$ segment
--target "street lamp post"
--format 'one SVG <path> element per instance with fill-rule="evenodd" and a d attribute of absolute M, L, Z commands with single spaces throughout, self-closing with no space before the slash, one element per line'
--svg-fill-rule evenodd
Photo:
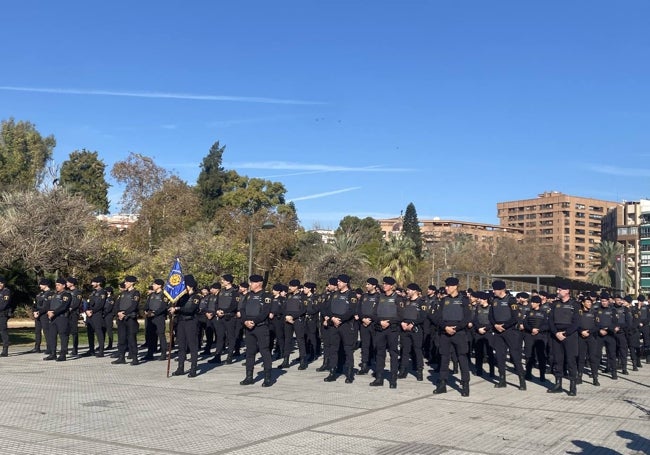
<path fill-rule="evenodd" d="M 248 277 L 252 276 L 253 254 L 254 229 L 255 227 L 251 221 L 249 236 L 249 244 Z M 272 229 L 276 227 L 272 222 L 267 220 L 262 225 L 259 229 Z"/>

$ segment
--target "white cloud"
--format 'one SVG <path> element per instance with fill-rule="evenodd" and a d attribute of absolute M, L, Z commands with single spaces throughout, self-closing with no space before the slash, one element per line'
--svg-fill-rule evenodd
<path fill-rule="evenodd" d="M 613 166 L 605 165 L 590 165 L 589 167 L 591 171 L 599 173 L 618 176 L 631 177 L 645 177 L 650 174 L 650 170 L 646 169 L 634 168 L 625 168 Z"/>
<path fill-rule="evenodd" d="M 26 87 L 14 86 L 0 86 L 0 90 L 39 93 L 47 93 L 68 95 L 112 96 L 163 99 L 174 99 L 208 101 L 224 101 L 267 104 L 313 105 L 327 104 L 322 102 L 299 100 L 260 97 L 233 96 L 223 95 L 209 95 L 165 92 L 145 92 L 104 90 L 90 89 L 78 89 Z"/>
<path fill-rule="evenodd" d="M 287 202 L 293 202 L 298 201 L 315 199 L 329 196 L 347 192 L 357 190 L 362 188 L 360 187 L 352 187 L 326 192 L 320 193 L 304 196 L 288 199 Z"/>
<path fill-rule="evenodd" d="M 346 166 L 323 164 L 312 164 L 276 161 L 269 161 L 265 162 L 254 162 L 232 163 L 225 163 L 224 166 L 237 169 L 265 169 L 282 170 L 305 171 L 312 173 L 323 172 L 405 172 L 414 171 L 414 169 L 396 167 L 374 166 Z M 298 175 L 296 174 L 288 174 L 291 175 Z"/>

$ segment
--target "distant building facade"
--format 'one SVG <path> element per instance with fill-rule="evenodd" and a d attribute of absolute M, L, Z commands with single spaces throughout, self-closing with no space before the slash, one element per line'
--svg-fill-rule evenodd
<path fill-rule="evenodd" d="M 117 214 L 113 215 L 101 215 L 97 216 L 98 220 L 106 222 L 109 226 L 115 228 L 121 232 L 127 229 L 136 222 L 138 218 L 138 214 Z"/>
<path fill-rule="evenodd" d="M 593 267 L 597 266 L 596 258 L 594 254 L 596 246 L 601 240 L 601 221 L 608 211 L 619 206 L 617 202 L 567 195 L 556 191 L 541 193 L 537 198 L 502 202 L 497 203 L 497 213 L 502 227 L 522 229 L 525 236 L 541 244 L 552 244 L 560 248 L 567 268 L 565 274 L 568 278 L 585 281 Z"/>

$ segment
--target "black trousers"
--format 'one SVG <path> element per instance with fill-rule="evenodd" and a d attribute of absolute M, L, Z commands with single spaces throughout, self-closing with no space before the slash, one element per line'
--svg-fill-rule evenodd
<path fill-rule="evenodd" d="M 320 354 L 321 350 L 321 341 L 319 337 L 319 326 L 318 328 L 319 320 L 318 315 L 307 315 L 305 318 L 305 335 L 307 343 L 306 348 L 308 353 L 314 358 Z"/>
<path fill-rule="evenodd" d="M 114 316 L 111 312 L 110 314 L 104 315 L 104 338 L 109 340 L 109 343 L 112 343 L 113 339 L 113 324 Z"/>
<path fill-rule="evenodd" d="M 376 358 L 375 373 L 379 376 L 384 374 L 383 373 L 385 367 L 387 351 L 390 356 L 390 371 L 391 375 L 396 375 L 399 367 L 398 349 L 399 337 L 399 333 L 396 327 L 390 326 L 389 328 L 382 330 L 378 328 L 375 328 L 374 340 L 376 344 Z"/>
<path fill-rule="evenodd" d="M 151 318 L 147 318 L 146 322 L 147 322 L 145 329 L 145 338 L 147 345 L 147 356 L 149 357 L 153 356 L 156 350 L 158 343 L 160 344 L 161 352 L 161 356 L 166 356 L 168 348 L 165 330 L 166 328 L 166 315 L 159 315 Z"/>
<path fill-rule="evenodd" d="M 263 325 L 257 325 L 250 329 L 245 328 L 246 361 L 245 366 L 247 373 L 252 374 L 254 368 L 255 358 L 258 351 L 261 355 L 264 372 L 270 372 L 272 367 L 272 361 L 269 344 L 270 340 L 269 333 L 269 326 L 265 324 Z"/>
<path fill-rule="evenodd" d="M 304 319 L 295 319 L 293 324 L 284 321 L 284 357 L 287 357 L 291 355 L 293 348 L 293 337 L 295 332 L 296 341 L 298 348 L 300 360 L 305 362 L 306 358 L 306 335 Z"/>
<path fill-rule="evenodd" d="M 504 375 L 506 370 L 506 364 L 507 348 L 510 352 L 516 373 L 519 377 L 524 374 L 522 363 L 522 334 L 514 327 L 501 332 L 502 333 L 495 332 L 492 341 L 496 356 L 497 366 L 500 375 Z"/>
<path fill-rule="evenodd" d="M 57 337 L 61 342 L 60 355 L 66 355 L 67 353 L 69 337 L 69 320 L 67 315 L 63 314 L 50 320 L 48 332 L 49 338 L 50 351 L 52 355 L 56 355 L 57 341 Z"/>
<path fill-rule="evenodd" d="M 491 342 L 493 335 L 490 331 L 484 334 L 476 333 L 473 334 L 474 342 L 474 351 L 477 373 L 483 371 L 483 365 L 485 357 L 487 356 L 490 373 L 493 373 L 496 363 L 496 359 Z"/>
<path fill-rule="evenodd" d="M 128 346 L 129 354 L 134 358 L 137 358 L 138 353 L 137 336 L 139 325 L 135 318 L 126 318 L 118 321 L 117 320 L 118 343 L 118 352 L 120 357 L 124 357 Z"/>
<path fill-rule="evenodd" d="M 330 361 L 329 365 L 330 369 L 337 367 L 339 359 L 339 350 L 342 346 L 345 355 L 344 370 L 348 371 L 354 367 L 354 360 L 353 356 L 354 350 L 354 346 L 356 342 L 356 332 L 353 321 L 348 321 L 338 326 L 340 327 L 329 326 L 327 330 L 330 337 L 331 344 L 330 349 Z"/>
<path fill-rule="evenodd" d="M 600 361 L 602 349 L 599 349 L 598 341 L 593 335 L 589 335 L 586 339 L 579 335 L 578 338 L 578 355 L 577 364 L 578 378 L 583 374 L 586 361 L 588 359 L 592 374 L 597 375 Z"/>
<path fill-rule="evenodd" d="M 49 335 L 50 321 L 47 317 L 47 315 L 41 315 L 35 319 L 35 348 L 40 349 L 41 347 L 43 337 L 46 343 L 46 352 L 51 353 L 50 339 Z"/>
<path fill-rule="evenodd" d="M 176 332 L 176 338 L 178 345 L 178 370 L 183 371 L 188 351 L 190 355 L 190 367 L 192 371 L 196 371 L 198 360 L 198 321 L 195 319 L 183 320 L 179 318 L 177 323 Z"/>
<path fill-rule="evenodd" d="M 234 353 L 237 336 L 237 319 L 233 318 L 228 319 L 220 318 L 213 318 L 213 323 L 216 345 L 215 355 L 220 355 L 226 344 L 228 348 L 228 355 L 232 355 Z"/>
<path fill-rule="evenodd" d="M 89 349 L 92 353 L 94 350 L 94 338 L 96 335 L 98 342 L 98 351 L 103 354 L 104 344 L 104 316 L 100 313 L 93 313 L 92 317 L 87 317 L 86 321 L 89 346 Z"/>
<path fill-rule="evenodd" d="M 468 335 L 466 331 L 460 331 L 453 335 L 449 335 L 445 333 L 440 333 L 439 341 L 440 363 L 440 380 L 447 380 L 449 375 L 449 363 L 453 351 L 458 359 L 462 382 L 468 382 L 470 377 L 469 374 L 469 364 L 467 355 L 469 351 L 468 344 Z"/>
<path fill-rule="evenodd" d="M 420 327 L 414 326 L 414 331 L 401 331 L 400 336 L 401 351 L 400 360 L 400 370 L 409 370 L 409 361 L 412 357 L 415 361 L 416 370 L 422 370 L 424 365 L 423 348 L 422 350 L 424 335 L 422 330 Z"/>
<path fill-rule="evenodd" d="M 8 324 L 7 325 L 8 317 L 4 314 L 0 314 L 0 335 L 2 339 L 3 351 L 5 353 L 7 353 L 9 345 L 9 341 Z"/>
<path fill-rule="evenodd" d="M 623 370 L 625 370 L 627 367 L 628 347 L 627 338 L 624 331 L 622 330 L 614 334 L 616 341 L 616 351 L 618 360 L 621 364 Z"/>
<path fill-rule="evenodd" d="M 574 331 L 574 333 L 566 337 L 563 341 L 559 341 L 555 335 L 551 334 L 549 335 L 553 359 L 553 373 L 556 379 L 561 379 L 563 376 L 565 363 L 566 363 L 569 375 L 569 379 L 573 380 L 577 379 L 577 359 L 579 351 L 578 350 L 578 333 Z"/>
<path fill-rule="evenodd" d="M 368 326 L 360 325 L 359 333 L 360 337 L 361 349 L 361 362 L 368 365 L 375 359 L 375 346 L 374 337 L 375 331 L 374 327 L 372 323 Z"/>
<path fill-rule="evenodd" d="M 544 332 L 533 335 L 530 333 L 524 333 L 524 356 L 526 360 L 526 371 L 530 373 L 536 360 L 540 375 L 545 375 L 546 371 L 547 355 L 546 355 L 548 339 L 548 333 Z"/>

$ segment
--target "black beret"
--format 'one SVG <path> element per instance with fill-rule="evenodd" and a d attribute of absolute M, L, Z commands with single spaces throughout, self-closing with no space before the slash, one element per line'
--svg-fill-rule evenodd
<path fill-rule="evenodd" d="M 232 283 L 234 279 L 233 275 L 231 274 L 225 274 L 220 277 L 222 278 L 226 281 L 230 283 Z"/>
<path fill-rule="evenodd" d="M 611 298 L 608 292 L 604 291 L 602 293 L 601 291 L 600 298 L 603 299 L 609 299 Z"/>
<path fill-rule="evenodd" d="M 164 286 L 165 283 L 164 280 L 158 278 L 153 281 L 153 283 L 160 286 Z"/>
<path fill-rule="evenodd" d="M 496 280 L 492 282 L 492 289 L 495 290 L 502 290 L 506 289 L 506 283 L 502 280 Z"/>
<path fill-rule="evenodd" d="M 530 297 L 530 295 L 526 292 L 521 292 L 517 294 L 518 297 L 524 299 L 528 300 Z"/>
<path fill-rule="evenodd" d="M 254 274 L 249 277 L 249 282 L 263 282 L 264 280 L 262 276 L 257 274 Z"/>
<path fill-rule="evenodd" d="M 303 287 L 313 290 L 317 287 L 315 283 L 311 282 L 305 282 L 303 285 Z"/>
<path fill-rule="evenodd" d="M 361 294 L 359 295 L 363 294 L 363 290 L 361 288 L 357 288 L 353 291 L 357 294 Z"/>
<path fill-rule="evenodd" d="M 411 283 L 407 285 L 407 289 L 413 290 L 416 291 L 421 292 L 421 289 L 418 284 L 414 283 Z"/>
<path fill-rule="evenodd" d="M 289 281 L 288 285 L 294 287 L 300 287 L 301 283 L 300 284 L 300 280 L 296 279 L 293 279 Z M 253 281 L 252 279 L 251 281 Z"/>
<path fill-rule="evenodd" d="M 113 287 L 109 286 L 105 288 L 105 291 L 108 293 L 113 293 L 114 290 Z"/>
<path fill-rule="evenodd" d="M 77 284 L 78 286 L 78 280 L 76 278 L 72 277 L 67 277 L 66 280 L 67 283 L 70 283 L 76 286 Z"/>
<path fill-rule="evenodd" d="M 379 284 L 377 279 L 373 277 L 369 277 L 366 282 L 371 285 L 376 286 Z"/>
<path fill-rule="evenodd" d="M 210 284 L 210 289 L 221 289 L 221 284 L 217 282 Z"/>
<path fill-rule="evenodd" d="M 198 284 L 194 276 L 190 274 L 189 275 L 185 275 L 184 279 L 185 283 L 185 285 L 193 288 L 196 289 Z"/>
<path fill-rule="evenodd" d="M 632 296 L 628 295 L 627 294 L 624 298 L 625 301 L 629 303 L 632 303 L 633 299 Z"/>
<path fill-rule="evenodd" d="M 459 282 L 458 278 L 454 277 L 447 277 L 449 278 L 445 279 L 445 285 L 448 286 L 458 286 Z"/>
<path fill-rule="evenodd" d="M 128 275 L 124 277 L 124 282 L 136 283 L 138 281 L 136 277 L 132 275 Z"/>
<path fill-rule="evenodd" d="M 280 283 L 275 283 L 272 288 L 273 291 L 280 292 L 283 290 L 283 285 Z"/>
<path fill-rule="evenodd" d="M 247 281 L 243 281 L 239 283 L 239 287 L 247 288 L 249 287 L 249 283 Z"/>
<path fill-rule="evenodd" d="M 639 294 L 637 298 L 637 299 L 639 302 L 643 302 L 646 301 L 646 296 L 643 294 Z"/>
<path fill-rule="evenodd" d="M 288 293 L 288 286 L 284 285 L 282 285 L 282 291 L 286 293 L 287 291 Z"/>
<path fill-rule="evenodd" d="M 437 291 L 437 287 L 434 285 L 430 285 L 429 284 L 428 289 L 433 291 Z"/>
<path fill-rule="evenodd" d="M 60 284 L 65 285 L 66 283 L 66 279 L 62 278 L 58 278 L 55 282 L 56 284 Z"/>
<path fill-rule="evenodd" d="M 396 280 L 392 277 L 388 276 L 386 276 L 382 278 L 382 283 L 386 284 L 391 285 L 391 286 L 396 284 Z"/>
<path fill-rule="evenodd" d="M 346 274 L 340 274 L 339 276 L 338 274 L 337 280 L 345 283 L 349 284 L 351 280 L 350 276 Z"/>
<path fill-rule="evenodd" d="M 536 295 L 531 297 L 531 303 L 541 303 L 541 297 L 538 295 Z"/>
<path fill-rule="evenodd" d="M 328 279 L 328 284 L 331 285 L 336 285 L 338 280 L 337 279 L 336 277 L 332 277 Z"/>
<path fill-rule="evenodd" d="M 6 281 L 5 277 L 0 275 L 0 283 L 5 284 L 6 284 L 7 281 Z"/>
<path fill-rule="evenodd" d="M 103 276 L 95 276 L 91 281 L 91 282 L 100 283 L 103 285 L 106 281 L 105 277 Z"/>

